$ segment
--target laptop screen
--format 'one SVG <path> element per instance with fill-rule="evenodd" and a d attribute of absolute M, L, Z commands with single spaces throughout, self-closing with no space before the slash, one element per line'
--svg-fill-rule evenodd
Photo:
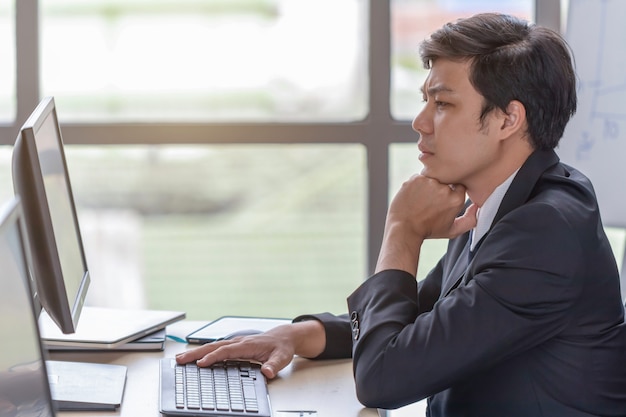
<path fill-rule="evenodd" d="M 27 253 L 25 249 L 21 210 L 18 200 L 13 200 L 0 211 L 0 336 L 2 340 L 2 354 L 0 354 L 0 415 L 13 417 L 54 416 L 44 360 L 35 318 L 27 264 Z"/>

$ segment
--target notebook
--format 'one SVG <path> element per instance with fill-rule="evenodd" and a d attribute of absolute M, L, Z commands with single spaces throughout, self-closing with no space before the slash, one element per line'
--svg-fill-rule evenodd
<path fill-rule="evenodd" d="M 212 417 L 245 416 L 272 417 L 271 409 L 266 380 L 260 369 L 260 363 L 238 360 L 228 361 L 215 364 L 210 367 L 198 367 L 194 364 L 178 365 L 174 358 L 163 358 L 160 362 L 159 411 L 166 416 L 203 416 Z"/>
<path fill-rule="evenodd" d="M 123 344 L 114 348 L 107 348 L 103 349 L 99 348 L 93 348 L 88 345 L 78 346 L 62 346 L 56 345 L 47 350 L 52 351 L 88 351 L 92 352 L 115 351 L 164 351 L 165 343 L 167 336 L 166 329 L 161 329 L 147 335 Z"/>
<path fill-rule="evenodd" d="M 84 306 L 75 334 L 63 334 L 58 327 L 43 310 L 39 320 L 39 325 L 43 342 L 46 348 L 53 350 L 57 348 L 117 349 L 122 345 L 153 333 L 158 330 L 163 329 L 170 324 L 185 318 L 185 312 L 161 310 L 146 310 L 120 309 Z"/>

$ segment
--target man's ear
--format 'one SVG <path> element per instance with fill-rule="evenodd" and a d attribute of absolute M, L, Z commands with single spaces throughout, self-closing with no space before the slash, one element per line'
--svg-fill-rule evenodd
<path fill-rule="evenodd" d="M 507 106 L 506 113 L 502 114 L 502 122 L 501 129 L 508 137 L 518 131 L 525 132 L 526 128 L 526 116 L 525 107 L 519 100 L 512 100 Z"/>

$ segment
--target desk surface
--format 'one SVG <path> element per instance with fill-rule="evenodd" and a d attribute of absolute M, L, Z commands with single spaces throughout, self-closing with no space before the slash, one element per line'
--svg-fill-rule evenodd
<path fill-rule="evenodd" d="M 268 383 L 273 410 L 316 410 L 318 417 L 376 417 L 379 413 L 373 409 L 364 408 L 356 398 L 350 360 L 335 360 L 313 361 L 301 358 L 295 358 L 291 365 L 281 371 L 277 377 Z M 126 384 L 122 406 L 115 412 L 59 412 L 58 417 L 115 416 L 136 417 L 151 416 L 161 416 L 158 410 L 159 360 L 164 357 L 172 357 L 177 353 L 187 349 L 188 345 L 168 340 L 164 351 L 160 352 L 55 352 L 50 355 L 51 359 L 126 365 L 128 369 Z M 201 326 L 201 322 L 182 321 L 168 327 L 168 334 L 184 335 Z"/>

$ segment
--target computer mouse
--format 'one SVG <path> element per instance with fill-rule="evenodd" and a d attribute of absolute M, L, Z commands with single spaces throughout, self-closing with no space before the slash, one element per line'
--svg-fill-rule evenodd
<path fill-rule="evenodd" d="M 241 336 L 246 336 L 258 334 L 263 333 L 262 331 L 254 329 L 242 329 L 230 333 L 219 339 L 220 340 L 228 340 Z"/>

